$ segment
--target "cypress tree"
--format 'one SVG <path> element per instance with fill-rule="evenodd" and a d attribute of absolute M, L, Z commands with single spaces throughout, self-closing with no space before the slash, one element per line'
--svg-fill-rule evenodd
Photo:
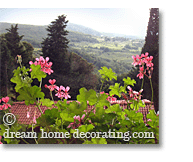
<path fill-rule="evenodd" d="M 157 8 L 151 8 L 150 11 L 150 15 L 148 24 L 147 33 L 145 40 L 145 43 L 142 49 L 142 53 L 148 52 L 149 54 L 149 56 L 153 56 L 153 61 L 154 67 L 152 76 L 151 80 L 152 80 L 153 87 L 153 91 L 154 93 L 153 98 L 155 110 L 157 112 L 159 109 L 159 9 Z M 150 86 L 149 79 L 145 77 L 144 84 L 143 89 L 144 87 L 144 97 L 150 99 L 151 101 L 151 88 Z"/>
<path fill-rule="evenodd" d="M 49 57 L 51 62 L 53 62 L 53 64 L 52 69 L 53 69 L 55 74 L 67 74 L 69 71 L 69 62 L 66 55 L 67 55 L 67 50 L 69 41 L 68 40 L 66 37 L 68 33 L 67 29 L 66 31 L 65 29 L 67 25 L 68 22 L 65 15 L 58 16 L 58 20 L 57 18 L 56 20 L 51 22 L 51 23 L 47 28 L 46 30 L 48 31 L 47 38 L 43 40 L 42 45 L 42 50 L 44 57 Z"/>
<path fill-rule="evenodd" d="M 22 39 L 24 35 L 20 36 L 19 37 L 18 29 L 18 25 L 17 23 L 14 27 L 12 24 L 10 29 L 5 29 L 8 31 L 5 35 L 7 42 L 7 46 L 11 53 L 11 56 L 14 58 L 16 58 L 17 55 L 22 55 L 24 53 L 22 44 L 20 42 Z"/>

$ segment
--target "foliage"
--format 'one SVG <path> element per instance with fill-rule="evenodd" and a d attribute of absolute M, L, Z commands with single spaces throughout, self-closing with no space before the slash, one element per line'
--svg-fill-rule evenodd
<path fill-rule="evenodd" d="M 51 62 L 54 62 L 53 68 L 52 68 L 56 74 L 60 74 L 63 75 L 68 73 L 69 71 L 69 65 L 70 67 L 66 54 L 69 41 L 67 40 L 66 35 L 69 33 L 65 29 L 67 25 L 65 25 L 69 22 L 66 20 L 66 16 L 62 15 L 57 17 L 59 18 L 57 19 L 56 20 L 51 22 L 51 23 L 47 28 L 46 30 L 48 31 L 47 38 L 44 39 L 42 43 L 42 51 L 44 56 L 49 58 Z"/>
<path fill-rule="evenodd" d="M 154 67 L 154 72 L 152 76 L 152 81 L 154 93 L 154 101 L 155 111 L 157 112 L 159 109 L 159 9 L 157 8 L 151 8 L 150 12 L 150 16 L 149 18 L 147 34 L 145 39 L 145 43 L 142 49 L 141 53 L 144 53 L 148 51 L 149 55 L 154 57 L 153 61 Z M 150 95 L 151 93 L 151 87 L 148 80 L 146 78 L 144 81 L 144 96 L 148 99 L 152 98 L 151 97 Z"/>
<path fill-rule="evenodd" d="M 111 38 L 108 34 L 108 41 L 106 41 L 107 37 L 101 37 L 102 33 L 96 34 L 92 34 L 93 32 L 86 33 L 87 29 L 81 28 L 81 26 L 77 26 L 74 24 L 68 23 L 66 28 L 69 33 L 65 37 L 69 40 L 68 47 L 69 45 L 68 51 L 71 52 L 76 53 L 87 61 L 95 66 L 95 73 L 97 73 L 100 68 L 104 66 L 111 68 L 115 73 L 120 74 L 125 73 L 131 69 L 131 61 L 132 63 L 131 55 L 140 54 L 141 49 L 144 43 L 144 39 L 140 39 L 129 37 L 130 38 L 119 37 L 115 37 Z M 42 38 L 46 38 L 48 33 L 46 30 L 47 26 L 39 26 L 25 25 L 19 24 L 19 32 L 21 35 L 25 35 L 21 40 L 26 41 L 32 44 L 34 48 L 38 48 L 38 51 L 33 52 L 35 54 L 34 58 L 41 56 L 41 46 Z M 0 34 L 6 28 L 12 24 L 6 23 L 0 23 L 2 30 L 0 28 Z M 133 49 L 124 48 L 128 43 Z"/>
<path fill-rule="evenodd" d="M 88 88 L 92 88 L 94 89 L 97 83 L 97 80 L 96 75 L 93 75 L 93 69 L 94 69 L 93 65 L 89 63 L 84 59 L 83 59 L 75 53 L 67 51 L 68 44 L 69 42 L 67 38 L 68 31 L 65 30 L 67 26 L 68 21 L 66 20 L 66 16 L 62 15 L 61 15 L 54 21 L 49 25 L 47 29 L 48 33 L 47 37 L 42 43 L 42 51 L 44 56 L 49 57 L 51 62 L 53 62 L 53 64 L 52 68 L 54 72 L 54 77 L 57 81 L 57 84 L 65 84 L 65 86 L 70 86 L 72 91 L 71 94 L 72 99 L 76 99 L 76 95 L 77 95 L 80 88 L 83 87 Z M 45 83 L 47 83 L 49 79 L 52 79 L 48 76 L 46 80 L 45 78 Z M 90 79 L 92 79 L 92 82 L 90 82 Z"/>
<path fill-rule="evenodd" d="M 10 90 L 12 89 L 12 85 L 8 82 L 12 76 L 12 73 L 13 69 L 17 67 L 17 55 L 22 56 L 23 60 L 23 64 L 27 67 L 29 67 L 28 61 L 32 59 L 32 56 L 33 48 L 31 44 L 27 42 L 21 42 L 23 35 L 21 36 L 20 37 L 18 31 L 18 27 L 17 23 L 14 27 L 12 24 L 11 28 L 5 30 L 9 31 L 6 33 L 1 35 L 0 38 L 1 45 L 0 58 L 2 63 L 1 66 L 1 95 L 6 95 L 10 94 Z"/>
<path fill-rule="evenodd" d="M 24 100 L 27 105 L 35 103 L 42 115 L 38 119 L 34 118 L 31 125 L 28 126 L 16 123 L 7 127 L 9 127 L 9 132 L 33 132 L 38 135 L 33 138 L 20 137 L 11 138 L 11 139 L 4 137 L 7 126 L 3 124 L 0 125 L 0 136 L 4 136 L 1 141 L 8 144 L 17 143 L 33 143 L 39 144 L 43 143 L 66 144 L 141 144 L 159 143 L 159 116 L 152 110 L 147 117 L 152 120 L 148 122 L 150 130 L 143 121 L 143 116 L 141 113 L 137 113 L 138 108 L 144 105 L 140 98 L 132 98 L 128 103 L 128 107 L 123 109 L 119 104 L 111 105 L 107 99 L 109 96 L 105 93 L 96 93 L 96 91 L 92 89 L 88 90 L 84 87 L 79 89 L 79 94 L 77 97 L 77 101 L 67 102 L 67 99 L 60 98 L 60 100 L 56 103 L 45 97 L 44 93 L 41 90 L 42 80 L 46 74 L 38 65 L 31 64 L 30 66 L 31 70 L 21 67 L 14 71 L 14 76 L 11 80 L 16 84 L 16 88 L 19 93 L 18 100 Z M 128 77 L 123 79 L 124 86 L 120 86 L 118 83 L 111 87 L 110 95 L 118 95 L 122 92 L 128 95 L 124 87 L 135 84 L 135 81 Z M 103 75 L 102 81 L 107 80 L 116 79 L 116 74 L 104 66 L 99 72 Z M 33 80 L 41 77 L 39 87 L 31 84 Z M 45 105 L 53 109 L 47 109 L 43 114 L 40 105 Z M 144 131 L 147 134 L 151 134 L 151 137 L 143 138 L 142 136 Z M 30 82 L 26 83 L 23 79 L 29 77 Z M 37 76 L 30 74 L 36 69 Z M 54 85 L 55 81 L 51 79 L 50 83 Z M 10 109 L 6 109 L 0 112 L 8 112 Z M 65 88 L 63 93 L 69 93 Z M 8 100 L 3 99 L 7 104 Z M 54 92 L 50 89 L 51 94 Z M 58 92 L 59 94 L 59 89 L 57 87 Z"/>

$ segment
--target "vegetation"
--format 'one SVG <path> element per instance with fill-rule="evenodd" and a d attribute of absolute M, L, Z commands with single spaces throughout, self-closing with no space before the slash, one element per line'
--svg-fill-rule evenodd
<path fill-rule="evenodd" d="M 99 93 L 92 89 L 88 90 L 84 87 L 79 89 L 79 93 L 76 97 L 78 101 L 68 102 L 67 101 L 70 97 L 69 93 L 70 87 L 66 87 L 54 85 L 56 81 L 55 79 L 48 81 L 51 85 L 46 87 L 50 90 L 51 99 L 55 89 L 55 94 L 60 100 L 56 103 L 48 98 L 45 98 L 45 94 L 41 91 L 42 79 L 46 77 L 49 72 L 44 70 L 49 67 L 50 62 L 45 62 L 45 59 L 42 57 L 37 60 L 37 66 L 32 63 L 30 67 L 32 70 L 21 65 L 21 59 L 18 58 L 19 67 L 14 70 L 14 75 L 11 81 L 16 83 L 15 90 L 19 93 L 18 100 L 25 101 L 26 106 L 35 103 L 39 110 L 39 111 L 31 114 L 28 110 L 26 117 L 28 118 L 32 115 L 33 119 L 29 125 L 20 124 L 17 122 L 6 125 L 7 120 L 3 120 L 4 124 L 0 124 L 0 144 L 62 144 L 159 144 L 159 114 L 156 114 L 154 110 L 149 111 L 147 123 L 144 123 L 142 113 L 138 112 L 139 108 L 146 106 L 141 99 L 142 89 L 138 92 L 132 90 L 130 86 L 134 86 L 136 82 L 135 80 L 128 77 L 123 79 L 124 86 L 120 86 L 120 84 L 116 83 L 110 87 L 110 93 L 108 94 L 101 91 L 103 83 L 100 88 Z M 106 67 L 102 67 L 99 71 L 102 83 L 105 81 L 117 80 L 117 76 L 112 70 Z M 111 99 L 115 100 L 114 95 L 120 96 L 124 94 L 127 107 L 123 108 L 118 104 L 110 104 Z M 2 98 L 3 104 L 0 108 L 0 113 L 3 115 L 8 112 L 11 106 L 8 102 L 10 97 L 6 97 Z M 40 86 L 32 85 L 32 84 L 34 79 L 38 79 Z M 49 107 L 44 113 L 39 105 L 43 105 Z M 36 119 L 36 113 L 41 113 L 40 117 Z M 31 136 L 25 135 L 29 132 L 31 132 Z M 28 82 L 23 81 L 28 77 Z M 12 135 L 8 132 L 14 132 Z M 129 88 L 129 92 L 125 90 Z"/>
<path fill-rule="evenodd" d="M 7 96 L 0 99 L 0 116 L 8 113 L 11 106 L 8 102 L 11 90 L 17 93 L 16 100 L 21 101 L 25 101 L 25 105 L 35 104 L 39 112 L 34 111 L 31 125 L 22 125 L 17 122 L 12 125 L 7 126 L 1 123 L 0 128 L 0 143 L 14 144 L 23 143 L 29 144 L 34 143 L 39 144 L 44 143 L 73 144 L 159 144 L 159 114 L 152 110 L 149 110 L 148 119 L 147 123 L 144 123 L 142 114 L 138 112 L 139 108 L 145 106 L 142 98 L 151 98 L 151 102 L 150 109 L 154 100 L 156 111 L 158 111 L 157 103 L 158 99 L 158 66 L 158 26 L 159 18 L 158 9 L 151 9 L 151 11 L 145 46 L 143 40 L 135 39 L 136 40 L 120 37 L 112 37 L 91 35 L 74 32 L 70 36 L 66 28 L 68 22 L 65 15 L 61 15 L 46 28 L 47 31 L 42 43 L 42 49 L 38 48 L 38 43 L 35 49 L 28 41 L 22 41 L 24 35 L 19 36 L 18 25 L 13 25 L 7 30 L 8 32 L 0 35 L 2 48 L 0 52 L 1 68 L 1 96 Z M 37 137 L 30 139 L 23 137 L 6 138 L 4 133 L 7 131 L 7 127 L 13 132 L 29 132 L 37 133 Z M 110 129 L 119 134 L 115 137 L 107 136 L 100 135 L 96 138 L 91 136 L 78 138 L 74 137 L 74 133 L 78 130 L 82 134 L 86 133 L 109 132 Z M 50 132 L 67 133 L 69 137 L 47 139 L 39 138 L 42 131 L 49 133 Z M 137 132 L 145 132 L 154 134 L 149 138 L 135 138 L 133 134 Z M 121 98 L 125 100 L 127 107 L 123 108 L 118 104 L 111 105 L 110 101 L 115 101 Z M 52 108 L 42 112 L 41 105 Z M 36 121 L 36 113 L 40 113 L 41 115 Z M 67 102 L 68 99 L 78 100 L 71 102 Z M 132 68 L 131 64 L 140 68 Z M 26 117 L 31 116 L 28 111 Z M 132 136 L 128 135 L 132 132 Z M 138 55 L 142 52 L 144 54 Z M 50 85 L 47 85 L 49 81 Z"/>
<path fill-rule="evenodd" d="M 149 18 L 147 34 L 145 39 L 145 43 L 142 49 L 141 53 L 144 53 L 148 51 L 149 55 L 153 56 L 153 64 L 155 65 L 153 70 L 154 72 L 151 79 L 152 79 L 152 82 L 154 94 L 153 96 L 154 100 L 155 111 L 157 112 L 159 109 L 159 9 L 157 8 L 151 8 L 150 13 L 150 18 Z M 144 81 L 144 95 L 147 99 L 151 99 L 151 84 L 150 84 L 148 79 L 145 78 Z"/>
<path fill-rule="evenodd" d="M 118 74 L 127 73 L 131 68 L 131 56 L 133 55 L 140 54 L 142 48 L 145 40 L 131 37 L 132 38 L 124 37 L 120 37 L 116 36 L 112 37 L 111 35 L 107 36 L 103 33 L 100 33 L 85 27 L 74 24 L 69 23 L 66 27 L 68 30 L 68 35 L 65 36 L 69 41 L 68 45 L 69 47 L 68 51 L 76 53 L 90 63 L 94 64 L 95 69 L 94 70 L 97 75 L 97 71 L 103 66 L 108 66 L 106 67 L 111 68 Z M 41 44 L 44 37 L 45 39 L 48 33 L 49 32 L 44 29 L 48 26 L 41 26 L 25 25 L 19 24 L 19 32 L 24 35 L 23 40 L 28 42 L 32 44 L 35 49 L 33 55 L 36 58 L 42 55 L 41 48 Z M 0 33 L 3 33 L 5 27 L 12 24 L 4 23 L 0 23 L 1 26 Z M 84 34 L 88 32 L 90 34 Z"/>
<path fill-rule="evenodd" d="M 151 14 L 151 18 L 149 24 L 146 40 L 146 42 L 142 39 L 122 37 L 112 37 L 108 36 L 103 33 L 98 33 L 93 30 L 79 26 L 75 24 L 68 24 L 64 29 L 69 29 L 66 38 L 69 42 L 66 54 L 64 59 L 64 54 L 61 54 L 60 59 L 55 59 L 55 62 L 59 61 L 59 62 L 67 60 L 65 64 L 61 64 L 60 66 L 65 66 L 65 68 L 53 68 L 57 69 L 54 75 L 58 75 L 58 80 L 62 85 L 63 80 L 68 80 L 67 85 L 71 83 L 73 79 L 72 74 L 76 73 L 77 78 L 73 80 L 78 80 L 77 77 L 80 76 L 82 69 L 80 69 L 75 71 L 75 66 L 79 67 L 82 66 L 86 68 L 90 67 L 91 70 L 89 72 L 94 80 L 95 87 L 100 87 L 101 83 L 100 78 L 98 71 L 101 67 L 105 66 L 111 69 L 118 74 L 118 79 L 119 83 L 123 84 L 122 79 L 123 78 L 128 76 L 138 81 L 135 85 L 135 89 L 140 90 L 141 81 L 136 76 L 139 70 L 138 68 L 133 68 L 131 64 L 132 60 L 131 56 L 149 51 L 149 54 L 153 56 L 158 58 L 155 53 L 158 48 L 158 32 L 154 32 L 158 27 L 158 19 L 154 16 L 159 16 L 157 12 L 156 15 Z M 34 48 L 32 56 L 34 58 L 38 57 L 43 56 L 43 54 L 41 47 L 42 38 L 46 38 L 46 37 L 49 32 L 44 29 L 48 26 L 42 26 L 24 25 L 20 24 L 18 31 L 23 34 L 22 39 L 26 42 L 25 40 L 29 40 L 32 44 Z M 152 77 L 153 86 L 155 91 L 154 95 L 155 101 L 158 97 L 158 59 L 155 58 L 153 63 L 157 65 L 154 67 L 156 72 L 155 72 Z M 150 86 L 148 79 L 144 79 L 144 86 L 148 88 L 143 96 L 144 98 L 151 99 Z M 108 92 L 108 89 L 111 84 L 114 84 L 114 81 L 105 81 L 103 89 Z M 1 27 L 0 32 L 2 32 L 4 27 L 12 24 L 5 23 L 1 23 Z M 82 65 L 82 63 L 78 66 L 79 60 L 84 60 L 85 66 Z M 72 58 L 77 58 L 75 62 L 77 65 L 72 65 Z M 62 78 L 60 75 L 62 70 L 59 69 L 63 69 L 64 76 Z M 44 53 L 44 56 L 49 56 L 52 62 L 52 57 Z M 74 92 L 78 93 L 78 87 Z M 155 51 L 153 52 L 154 47 L 155 47 Z M 58 69 L 61 72 L 57 72 Z M 79 32 L 81 29 L 82 33 Z M 91 86 L 90 84 L 87 88 Z M 58 66 L 59 64 L 54 65 Z M 29 56 L 31 57 L 31 53 Z M 5 73 L 1 75 L 5 75 Z"/>
<path fill-rule="evenodd" d="M 65 83 L 64 87 L 65 86 L 70 86 L 72 91 L 71 95 L 72 99 L 76 99 L 76 94 L 77 96 L 78 90 L 82 87 L 91 88 L 95 88 L 97 83 L 97 76 L 93 74 L 92 75 L 93 69 L 93 65 L 89 63 L 73 52 L 70 52 L 66 49 L 68 49 L 68 44 L 69 42 L 67 38 L 68 31 L 65 30 L 67 25 L 68 21 L 66 21 L 66 16 L 62 15 L 61 15 L 54 21 L 47 27 L 48 35 L 44 40 L 42 43 L 42 48 L 43 56 L 45 57 L 49 57 L 50 61 L 54 63 L 52 68 L 54 72 L 53 77 L 57 80 L 57 84 L 63 85 Z M 47 80 L 44 81 L 48 83 L 49 78 L 51 77 L 47 77 Z"/>
<path fill-rule="evenodd" d="M 12 24 L 11 28 L 7 29 L 8 32 L 4 34 L 0 35 L 0 43 L 1 49 L 0 54 L 1 66 L 0 79 L 1 77 L 0 83 L 1 87 L 0 96 L 7 95 L 9 94 L 12 89 L 13 86 L 9 81 L 12 76 L 12 73 L 13 69 L 17 67 L 17 63 L 16 59 L 19 54 L 23 59 L 23 64 L 27 67 L 29 67 L 29 60 L 31 60 L 32 59 L 33 47 L 30 43 L 26 42 L 21 42 L 23 36 L 19 36 L 18 30 L 18 26 L 17 23 L 14 27 Z"/>

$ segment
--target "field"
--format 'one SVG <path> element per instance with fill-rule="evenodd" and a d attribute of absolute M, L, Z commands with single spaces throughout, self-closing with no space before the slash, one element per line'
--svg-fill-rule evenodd
<path fill-rule="evenodd" d="M 91 42 L 82 41 L 80 42 L 70 42 L 69 45 L 70 49 L 74 52 L 79 54 L 82 57 L 88 61 L 94 64 L 98 70 L 104 64 L 108 67 L 113 69 L 117 74 L 126 73 L 131 69 L 132 58 L 131 56 L 133 55 L 140 54 L 144 42 L 143 40 L 133 40 L 127 39 L 123 41 L 107 41 L 103 38 L 97 37 L 94 38 L 98 41 L 97 43 Z M 134 42 L 139 42 L 140 41 L 140 43 L 136 43 Z M 100 62 L 100 63 L 97 62 L 101 61 Z"/>

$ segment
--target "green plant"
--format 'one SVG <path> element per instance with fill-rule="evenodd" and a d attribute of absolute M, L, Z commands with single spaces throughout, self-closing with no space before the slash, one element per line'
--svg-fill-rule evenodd
<path fill-rule="evenodd" d="M 84 87 L 79 89 L 79 95 L 77 95 L 77 101 L 68 102 L 70 87 L 56 86 L 55 84 L 56 80 L 49 80 L 51 86 L 46 86 L 50 91 L 51 99 L 55 90 L 55 94 L 60 100 L 55 103 L 54 101 L 43 97 L 46 95 L 41 91 L 42 79 L 53 72 L 51 68 L 52 63 L 48 63 L 49 58 L 40 57 L 36 62 L 30 62 L 30 69 L 27 69 L 21 65 L 14 71 L 14 75 L 11 81 L 16 84 L 15 89 L 20 95 L 16 98 L 22 101 L 24 100 L 26 105 L 34 104 L 35 103 L 42 115 L 37 119 L 33 117 L 32 125 L 26 126 L 16 123 L 9 127 L 9 131 L 18 132 L 20 133 L 30 131 L 35 134 L 31 139 L 26 139 L 25 136 L 20 136 L 16 139 L 16 134 L 12 140 L 3 137 L 3 142 L 8 144 L 13 143 L 18 143 L 22 141 L 26 143 L 34 143 L 39 144 L 43 143 L 66 144 L 140 144 L 159 143 L 159 115 L 158 117 L 152 109 L 147 116 L 152 122 L 148 121 L 150 128 L 144 123 L 142 113 L 138 112 L 139 107 L 144 107 L 145 105 L 141 99 L 141 95 L 142 91 L 138 92 L 132 91 L 130 86 L 133 86 L 136 82 L 128 77 L 123 79 L 124 86 L 120 86 L 119 82 L 114 85 L 110 86 L 110 90 L 109 95 L 101 91 L 103 84 L 102 84 L 99 93 L 92 89 L 88 90 Z M 106 80 L 118 79 L 116 75 L 112 70 L 104 67 L 99 71 L 102 83 Z M 123 108 L 118 104 L 111 105 L 110 100 L 114 95 L 120 96 L 124 94 L 127 104 L 127 108 Z M 1 124 L 0 136 L 4 136 L 4 134 L 7 130 L 5 125 Z M 37 79 L 40 83 L 40 86 L 32 86 L 33 79 Z M 51 108 L 43 112 L 40 105 L 44 105 Z M 128 94 L 126 88 L 130 90 Z M 30 114 L 26 114 L 27 118 Z"/>

